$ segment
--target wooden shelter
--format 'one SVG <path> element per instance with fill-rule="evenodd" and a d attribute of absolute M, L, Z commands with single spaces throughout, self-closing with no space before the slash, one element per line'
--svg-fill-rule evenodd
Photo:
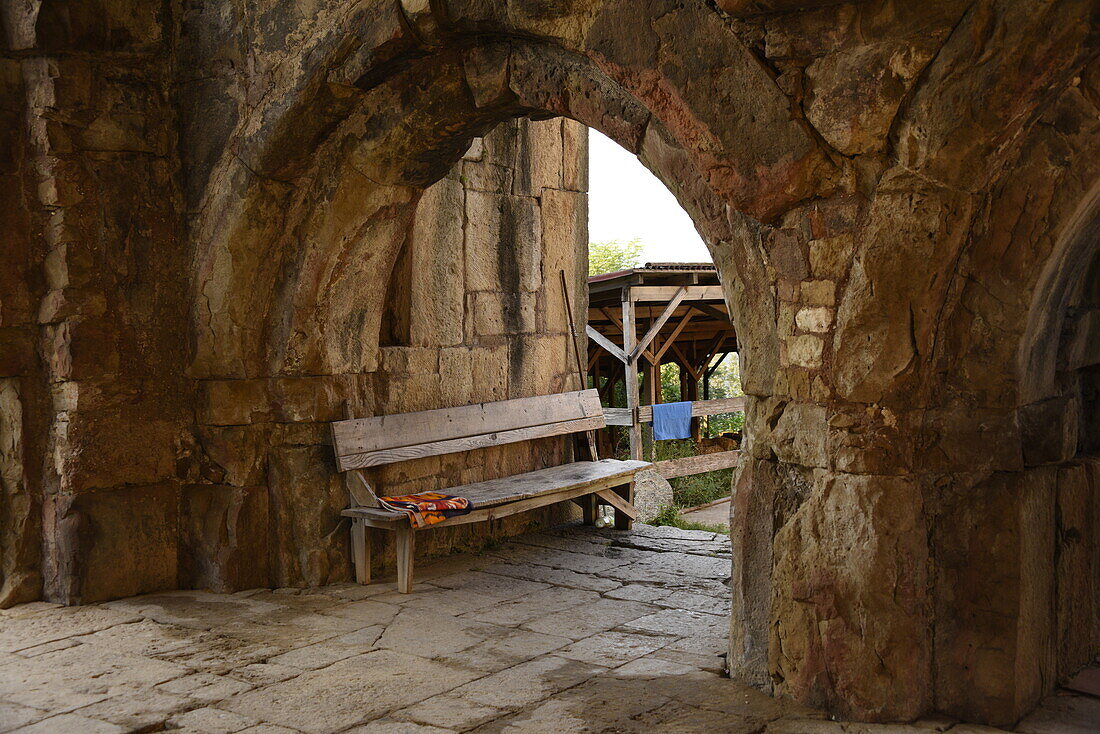
<path fill-rule="evenodd" d="M 652 421 L 652 410 L 645 407 L 661 401 L 660 366 L 671 361 L 680 366 L 681 396 L 693 402 L 693 436 L 699 438 L 698 416 L 743 411 L 744 398 L 709 400 L 709 378 L 727 354 L 737 351 L 736 333 L 730 319 L 715 265 L 708 263 L 648 263 L 643 267 L 590 277 L 587 334 L 589 338 L 588 371 L 605 404 L 611 405 L 620 381 L 625 385 L 626 405 L 607 408 L 607 424 L 629 426 L 631 459 L 643 459 L 641 424 Z M 684 472 L 689 462 L 678 460 L 684 467 L 664 467 L 663 474 L 676 477 L 735 465 L 738 452 L 722 452 L 729 456 L 692 457 L 694 470 Z"/>

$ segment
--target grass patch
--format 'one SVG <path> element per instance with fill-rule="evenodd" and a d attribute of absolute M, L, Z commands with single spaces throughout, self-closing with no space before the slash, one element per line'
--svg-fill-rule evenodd
<path fill-rule="evenodd" d="M 725 469 L 717 471 L 675 478 L 668 480 L 673 489 L 673 502 L 676 508 L 681 509 L 699 506 L 730 495 L 733 469 Z M 654 458 L 658 461 L 680 458 L 697 455 L 694 442 L 689 439 L 656 442 Z"/>
<path fill-rule="evenodd" d="M 686 520 L 678 507 L 671 506 L 665 506 L 655 518 L 647 523 L 656 526 L 672 526 L 680 529 L 710 532 L 718 534 L 728 535 L 730 530 L 724 525 L 714 525 Z"/>

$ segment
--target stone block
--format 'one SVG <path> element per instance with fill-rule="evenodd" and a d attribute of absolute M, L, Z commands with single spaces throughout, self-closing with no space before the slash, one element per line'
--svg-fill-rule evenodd
<path fill-rule="evenodd" d="M 800 284 L 800 300 L 804 303 L 811 306 L 834 306 L 836 302 L 836 282 L 829 280 L 812 280 L 803 282 Z"/>
<path fill-rule="evenodd" d="M 1094 568 L 1091 550 L 1096 542 L 1095 520 L 1092 515 L 1095 488 L 1090 480 L 1088 468 L 1081 464 L 1069 464 L 1058 469 L 1057 478 L 1056 513 L 1057 546 L 1056 551 L 1056 631 L 1058 635 L 1057 656 L 1057 674 L 1059 681 L 1063 681 L 1089 662 L 1093 652 L 1093 638 L 1097 627 L 1099 610 L 1094 606 L 1098 569 Z"/>
<path fill-rule="evenodd" d="M 424 375 L 437 373 L 439 368 L 439 348 L 427 347 L 385 347 L 380 349 L 381 361 L 381 370 L 395 376 Z"/>
<path fill-rule="evenodd" d="M 463 317 L 465 306 L 464 260 L 460 249 L 464 236 L 464 217 L 465 195 L 463 184 L 445 177 L 427 189 L 417 206 L 409 243 L 411 261 L 411 307 L 409 317 L 411 343 L 435 346 L 460 344 L 463 340 Z"/>
<path fill-rule="evenodd" d="M 199 460 L 199 476 L 206 481 L 240 487 L 262 484 L 265 478 L 267 453 L 272 440 L 270 427 L 265 425 L 245 426 L 199 426 L 196 431 L 197 442 L 201 448 L 201 456 Z"/>
<path fill-rule="evenodd" d="M 875 152 L 882 148 L 899 105 L 909 86 L 931 57 L 935 47 L 930 42 L 917 43 L 907 40 L 872 43 L 844 48 L 816 59 L 806 68 L 806 114 L 809 121 L 834 148 L 846 155 L 857 155 Z"/>
<path fill-rule="evenodd" d="M 474 379 L 471 396 L 471 402 L 483 402 L 508 399 L 509 395 L 509 349 L 505 346 L 480 346 L 471 349 L 471 357 Z"/>
<path fill-rule="evenodd" d="M 1080 402 L 1077 398 L 1060 397 L 1024 406 L 1018 410 L 1024 461 L 1027 466 L 1055 463 L 1071 460 L 1077 452 L 1078 432 L 1080 424 Z"/>
<path fill-rule="evenodd" d="M 851 475 L 826 473 L 815 478 L 812 490 L 774 537 L 774 596 L 770 619 L 770 669 L 778 693 L 861 720 L 908 720 L 928 710 L 933 700 L 930 673 L 932 660 L 931 603 L 928 586 L 929 546 L 920 490 L 911 478 Z"/>
<path fill-rule="evenodd" d="M 821 367 L 824 343 L 820 337 L 809 335 L 791 336 L 786 342 L 787 356 L 790 364 L 795 366 L 813 369 Z"/>
<path fill-rule="evenodd" d="M 852 235 L 847 233 L 809 241 L 810 269 L 815 277 L 837 280 L 841 279 L 846 273 L 854 251 L 854 240 Z"/>
<path fill-rule="evenodd" d="M 271 394 L 269 381 L 265 379 L 225 379 L 199 381 L 199 422 L 206 425 L 242 425 L 274 419 L 276 414 Z"/>
<path fill-rule="evenodd" d="M 454 347 L 440 350 L 439 357 L 440 370 L 439 368 L 441 397 L 444 406 L 457 406 L 469 404 L 472 400 L 473 386 L 475 379 L 471 349 L 467 347 Z"/>
<path fill-rule="evenodd" d="M 81 604 L 177 588 L 180 489 L 171 483 L 147 486 L 127 486 L 53 498 L 45 507 L 49 533 L 59 551 L 58 576 L 53 596 L 62 602 Z"/>
<path fill-rule="evenodd" d="M 826 407 L 811 403 L 789 402 L 773 413 L 767 422 L 773 427 L 768 435 L 761 437 L 775 457 L 780 461 L 802 466 L 823 467 L 828 466 L 828 454 L 826 448 L 829 433 L 825 430 L 827 414 Z"/>
<path fill-rule="evenodd" d="M 1027 471 L 997 473 L 973 486 L 956 486 L 944 500 L 931 536 L 936 552 L 936 610 L 934 671 L 937 706 L 952 716 L 999 725 L 1010 724 L 1031 708 L 1055 680 L 1054 590 L 1055 565 L 1055 501 L 1056 469 L 1046 467 Z"/>
<path fill-rule="evenodd" d="M 313 377 L 282 377 L 272 379 L 268 388 L 271 399 L 275 419 L 280 422 L 325 422 L 343 419 L 343 405 L 345 401 L 354 402 L 355 385 L 351 376 L 334 375 Z"/>
<path fill-rule="evenodd" d="M 800 232 L 792 229 L 780 229 L 772 232 L 765 244 L 770 264 L 781 277 L 795 281 L 805 280 L 809 275 L 808 253 Z"/>
<path fill-rule="evenodd" d="M 743 452 L 741 463 L 734 469 L 730 524 L 732 563 L 731 587 L 733 611 L 731 615 L 728 663 L 730 675 L 770 692 L 774 682 L 769 674 L 769 631 L 772 617 L 774 509 L 776 495 L 780 492 L 776 463 L 754 459 Z"/>
<path fill-rule="evenodd" d="M 522 121 L 518 128 L 518 137 L 516 165 L 512 193 L 523 196 L 538 196 L 544 188 L 562 189 L 563 145 L 561 122 L 557 117 L 549 120 L 535 121 Z"/>
<path fill-rule="evenodd" d="M 664 508 L 673 506 L 673 491 L 671 485 L 656 470 L 648 469 L 635 474 L 634 503 L 639 512 L 639 521 L 647 522 L 655 518 Z"/>
<path fill-rule="evenodd" d="M 331 448 L 326 446 L 275 447 L 270 453 L 268 471 L 271 562 L 271 582 L 276 586 L 316 586 L 347 581 L 351 579 L 348 533 L 338 531 L 342 524 L 340 513 L 347 505 L 348 500 L 342 477 L 333 470 Z"/>
<path fill-rule="evenodd" d="M 589 186 L 589 128 L 582 123 L 566 118 L 562 118 L 563 150 L 563 189 L 587 193 Z"/>
<path fill-rule="evenodd" d="M 28 486 L 24 461 L 25 445 L 24 407 L 20 389 L 20 381 L 16 379 L 0 379 L 0 516 L 5 519 L 0 528 L 0 608 L 36 599 L 40 593 L 41 576 L 40 567 L 41 526 L 39 510 Z"/>
<path fill-rule="evenodd" d="M 508 196 L 469 191 L 466 200 L 466 284 L 469 291 L 537 291 L 542 284 L 542 237 L 537 200 L 528 197 Z"/>
<path fill-rule="evenodd" d="M 226 593 L 271 585 L 268 570 L 271 534 L 268 523 L 269 510 L 266 486 L 240 487 L 220 485 L 187 485 L 182 489 L 179 574 L 181 588 L 208 589 L 215 592 Z"/>
<path fill-rule="evenodd" d="M 439 374 L 400 375 L 382 375 L 376 384 L 376 393 L 377 409 L 380 414 L 400 413 L 421 411 L 440 407 L 441 383 Z"/>
<path fill-rule="evenodd" d="M 801 330 L 810 332 L 821 333 L 827 332 L 830 328 L 833 322 L 834 314 L 832 309 L 824 307 L 806 307 L 799 309 L 795 317 L 796 326 Z"/>

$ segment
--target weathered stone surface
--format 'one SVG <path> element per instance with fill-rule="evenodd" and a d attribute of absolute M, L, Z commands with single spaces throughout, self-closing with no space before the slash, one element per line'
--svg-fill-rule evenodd
<path fill-rule="evenodd" d="M 1094 8 L 1087 2 L 888 3 L 761 0 L 529 3 L 465 0 L 444 3 L 325 0 L 240 6 L 187 3 L 164 12 L 109 1 L 5 5 L 0 73 L 0 226 L 0 607 L 40 595 L 67 603 L 189 584 L 230 588 L 257 583 L 308 585 L 349 579 L 342 488 L 333 473 L 324 425 L 344 410 L 367 416 L 573 389 L 558 271 L 582 303 L 586 205 L 582 124 L 596 126 L 642 158 L 692 214 L 722 273 L 750 398 L 731 526 L 735 540 L 731 669 L 758 684 L 860 716 L 896 720 L 943 707 L 983 721 L 1017 719 L 1084 651 L 1088 589 L 1068 580 L 1095 577 L 1100 561 L 1079 454 L 1100 448 L 1093 355 L 1100 129 Z M 476 615 L 511 599 L 501 583 L 537 594 L 556 581 L 645 604 L 671 599 L 684 577 L 670 561 L 639 562 L 661 536 L 603 548 L 592 556 L 622 564 L 494 556 L 498 580 L 473 590 L 439 587 L 424 598 Z M 372 471 L 379 488 L 418 492 L 565 460 L 559 440 Z M 336 614 L 329 630 L 295 620 L 301 604 L 276 604 L 270 634 L 312 646 L 341 634 L 356 646 L 372 635 Z M 559 510 L 425 536 L 423 556 L 521 531 Z M 683 692 L 657 698 L 630 726 L 688 730 Z M 499 725 L 589 724 L 576 701 L 558 701 Z M 263 666 L 262 623 L 236 622 L 240 659 Z M 717 570 L 686 560 L 702 576 L 679 601 L 702 613 Z M 653 653 L 681 666 L 705 654 L 677 641 Z M 112 719 L 57 712 L 51 726 L 117 726 Z M 379 571 L 393 558 L 382 534 L 372 540 Z M 210 665 L 211 641 L 186 655 L 198 667 Z M 500 648 L 477 664 L 503 664 L 514 650 Z M 432 725 L 382 718 L 375 729 Z M 540 622 L 517 605 L 512 626 Z"/>
<path fill-rule="evenodd" d="M 639 512 L 639 519 L 644 522 L 650 520 L 658 515 L 662 509 L 673 505 L 672 486 L 655 470 L 646 470 L 635 475 L 634 504 Z"/>
<path fill-rule="evenodd" d="M 187 588 L 206 588 L 216 592 L 267 586 L 270 578 L 268 564 L 271 536 L 267 487 L 239 487 L 211 485 L 189 485 L 184 488 L 181 505 L 180 581 Z"/>
<path fill-rule="evenodd" d="M 941 558 L 935 583 L 939 623 L 935 628 L 936 701 L 946 712 L 970 719 L 1009 724 L 1017 711 L 1029 709 L 1056 672 L 1051 605 L 1055 579 L 1054 556 L 1055 468 L 1041 468 L 1022 474 L 999 473 L 974 486 L 960 487 L 946 503 L 931 536 Z M 948 618 L 943 612 L 945 605 L 963 612 Z"/>
<path fill-rule="evenodd" d="M 931 665 L 932 639 L 927 627 L 932 611 L 927 589 L 928 530 L 920 507 L 918 486 L 908 478 L 839 475 L 821 481 L 777 534 L 775 546 L 775 602 L 771 614 L 771 669 L 778 691 L 822 705 L 838 705 L 859 718 L 882 717 L 883 711 L 909 707 L 913 716 L 926 709 L 933 696 L 927 675 L 912 674 Z M 882 699 L 876 681 L 893 680 L 887 702 Z M 845 662 L 839 669 L 831 666 L 837 658 Z M 841 699 L 830 703 L 827 698 L 836 695 Z M 810 620 L 790 624 L 806 615 Z"/>

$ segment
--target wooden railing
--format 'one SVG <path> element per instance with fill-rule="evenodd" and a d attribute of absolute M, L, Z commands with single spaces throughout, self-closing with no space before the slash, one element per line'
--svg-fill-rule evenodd
<path fill-rule="evenodd" d="M 726 451 L 655 462 L 655 469 L 666 479 L 683 476 L 699 474 L 733 467 L 739 464 L 740 450 Z"/>
<path fill-rule="evenodd" d="M 692 402 L 692 417 L 698 417 L 737 412 L 743 412 L 745 408 L 745 397 L 740 397 Z M 631 412 L 629 408 L 604 408 L 605 420 L 607 425 L 631 426 Z M 653 418 L 653 406 L 646 405 L 638 407 L 638 418 L 640 423 L 651 423 Z"/>

